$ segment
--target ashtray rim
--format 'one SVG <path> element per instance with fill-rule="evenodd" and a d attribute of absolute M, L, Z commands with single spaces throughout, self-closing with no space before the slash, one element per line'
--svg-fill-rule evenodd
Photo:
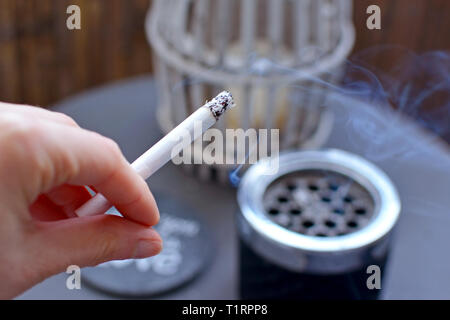
<path fill-rule="evenodd" d="M 238 202 L 240 209 L 240 215 L 253 232 L 278 246 L 299 250 L 303 252 L 324 253 L 335 253 L 361 249 L 374 244 L 389 234 L 397 222 L 401 209 L 400 201 L 397 190 L 387 175 L 378 167 L 359 156 L 345 151 L 334 149 L 327 150 L 286 152 L 280 153 L 279 162 L 279 169 L 276 175 L 268 175 L 264 172 L 270 172 L 270 162 L 267 158 L 261 160 L 249 168 L 243 177 L 238 189 Z M 374 196 L 375 211 L 371 221 L 361 229 L 345 235 L 332 237 L 320 237 L 310 236 L 286 229 L 269 219 L 265 213 L 262 198 L 268 186 L 277 179 L 291 172 L 314 169 L 325 169 L 352 177 Z"/>

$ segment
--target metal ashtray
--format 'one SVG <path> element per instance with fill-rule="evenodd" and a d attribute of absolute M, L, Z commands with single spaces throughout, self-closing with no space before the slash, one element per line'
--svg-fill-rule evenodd
<path fill-rule="evenodd" d="M 336 297 L 341 298 L 346 296 L 341 289 L 335 288 L 336 282 L 342 281 L 342 276 L 353 278 L 349 297 L 354 297 L 355 286 L 366 291 L 367 267 L 371 265 L 384 266 L 388 251 L 389 238 L 400 214 L 400 200 L 394 185 L 383 171 L 361 157 L 340 150 L 326 150 L 324 151 L 310 151 L 288 152 L 280 155 L 278 173 L 274 175 L 264 174 L 271 170 L 269 161 L 260 161 L 249 169 L 243 177 L 238 192 L 238 201 L 240 209 L 238 216 L 238 226 L 242 240 L 241 249 L 241 286 L 245 297 L 252 297 L 253 287 L 259 280 L 252 280 L 257 273 L 255 269 L 265 269 L 260 279 L 265 279 L 270 269 L 285 270 L 290 283 L 296 283 L 292 277 L 302 274 L 301 282 L 308 283 L 316 287 L 317 297 Z M 313 284 L 318 278 L 321 282 L 322 290 Z M 298 296 L 298 292 L 290 292 L 286 297 Z M 274 286 L 281 281 L 272 279 Z M 300 286 L 300 291 L 305 291 L 304 286 Z M 364 297 L 364 292 L 360 292 L 359 296 Z M 284 274 L 278 274 L 283 278 Z"/>

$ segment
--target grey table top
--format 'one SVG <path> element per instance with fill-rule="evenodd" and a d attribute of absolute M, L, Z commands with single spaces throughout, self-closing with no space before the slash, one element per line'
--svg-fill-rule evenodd
<path fill-rule="evenodd" d="M 448 249 L 450 241 L 450 155 L 446 146 L 433 137 L 421 131 L 417 126 L 395 114 L 346 99 L 331 97 L 335 118 L 335 126 L 326 147 L 340 148 L 358 154 L 375 163 L 389 175 L 398 189 L 402 202 L 402 213 L 397 229 L 389 263 L 389 271 L 384 283 L 383 299 L 450 299 L 450 253 Z M 234 224 L 234 213 L 237 209 L 234 190 L 198 181 L 170 162 L 147 182 L 152 189 L 180 199 L 199 211 L 202 215 L 207 226 L 213 231 L 216 254 L 212 262 L 202 274 L 190 284 L 160 298 L 165 299 L 237 299 L 237 239 Z M 53 108 L 71 116 L 82 126 L 110 137 L 117 141 L 127 158 L 132 161 L 160 138 L 161 134 L 155 118 L 156 92 L 153 80 L 149 77 L 140 77 L 116 83 L 83 93 L 60 103 Z M 81 290 L 67 290 L 65 283 L 67 274 L 59 274 L 48 279 L 21 295 L 18 299 L 107 299 L 112 297 L 83 286 Z"/>

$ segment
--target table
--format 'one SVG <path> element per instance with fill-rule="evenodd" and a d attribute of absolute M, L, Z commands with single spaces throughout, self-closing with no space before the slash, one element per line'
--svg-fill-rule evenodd
<path fill-rule="evenodd" d="M 398 189 L 402 202 L 402 214 L 397 227 L 382 296 L 386 299 L 450 299 L 450 253 L 448 249 L 450 239 L 450 154 L 447 146 L 438 139 L 424 132 L 411 122 L 385 109 L 366 105 L 350 98 L 334 97 L 330 95 L 335 115 L 335 125 L 326 147 L 340 148 L 358 154 L 375 163 L 389 175 Z M 157 297 L 163 299 L 237 299 L 237 239 L 233 216 L 237 209 L 235 190 L 210 183 L 200 182 L 170 162 L 148 181 L 152 190 L 159 191 L 182 200 L 201 213 L 207 226 L 213 231 L 216 254 L 212 262 L 200 276 L 190 284 L 169 294 Z M 131 162 L 162 136 L 155 118 L 156 99 L 157 95 L 154 81 L 149 75 L 115 83 L 82 93 L 57 104 L 54 110 L 66 113 L 72 117 L 83 127 L 96 131 L 117 141 L 127 159 Z M 81 290 L 67 290 L 65 284 L 67 274 L 63 273 L 49 278 L 21 295 L 18 299 L 108 299 L 113 297 L 84 286 Z"/>

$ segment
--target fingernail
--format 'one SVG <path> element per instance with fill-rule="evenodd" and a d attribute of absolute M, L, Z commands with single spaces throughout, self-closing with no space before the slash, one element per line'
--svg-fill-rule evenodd
<path fill-rule="evenodd" d="M 138 241 L 133 257 L 134 258 L 136 259 L 149 257 L 158 254 L 162 249 L 162 242 L 157 240 L 153 240 L 143 239 Z"/>

